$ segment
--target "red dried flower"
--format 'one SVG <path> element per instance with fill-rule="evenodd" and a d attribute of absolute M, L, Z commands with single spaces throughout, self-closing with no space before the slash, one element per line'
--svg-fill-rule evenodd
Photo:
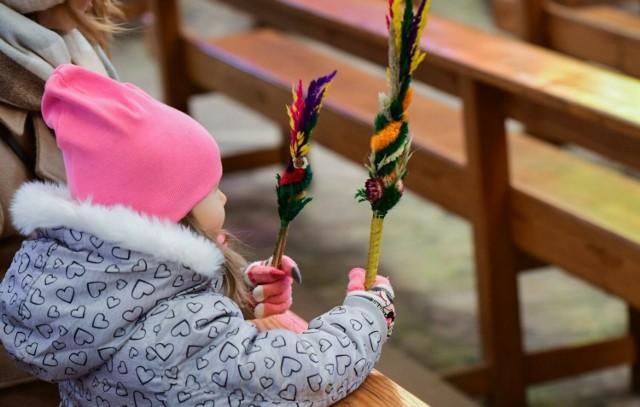
<path fill-rule="evenodd" d="M 384 185 L 383 181 L 379 178 L 372 178 L 365 181 L 365 194 L 368 201 L 373 203 L 377 201 L 382 198 L 384 191 Z"/>

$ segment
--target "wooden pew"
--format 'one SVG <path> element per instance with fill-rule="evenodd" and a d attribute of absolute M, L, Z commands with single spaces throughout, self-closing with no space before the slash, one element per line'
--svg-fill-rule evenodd
<path fill-rule="evenodd" d="M 636 106 L 640 91 L 635 80 L 600 69 L 537 47 L 461 25 L 432 14 L 421 46 L 428 54 L 426 63 L 420 66 L 414 75 L 416 79 L 452 95 L 461 96 L 460 85 L 466 78 L 488 84 L 505 93 L 508 99 L 505 104 L 506 115 L 522 123 L 537 136 L 549 136 L 565 142 L 578 144 L 635 168 L 640 168 L 640 158 L 635 141 L 640 136 Z M 386 27 L 378 22 L 386 11 L 386 2 L 376 0 L 255 0 L 250 3 L 230 0 L 216 0 L 254 15 L 258 22 L 283 30 L 302 34 L 372 62 L 385 65 L 387 56 Z M 567 105 L 572 107 L 560 116 L 552 114 Z"/>
<path fill-rule="evenodd" d="M 418 94 L 412 105 L 411 126 L 416 149 L 407 186 L 417 193 L 470 220 L 473 225 L 481 325 L 485 364 L 447 375 L 447 379 L 473 395 L 487 395 L 494 405 L 525 405 L 525 386 L 609 366 L 636 363 L 636 335 L 624 335 L 595 343 L 525 353 L 522 346 L 517 283 L 517 248 L 560 267 L 631 304 L 630 333 L 636 332 L 640 282 L 636 277 L 640 261 L 639 182 L 533 138 L 505 132 L 506 119 L 517 119 L 535 134 L 550 135 L 568 144 L 579 144 L 635 168 L 640 168 L 640 122 L 633 107 L 640 94 L 640 86 L 633 80 L 535 47 L 463 27 L 432 15 L 422 45 L 428 53 L 427 60 L 416 73 L 416 78 L 458 97 L 463 103 L 462 112 Z M 264 30 L 215 39 L 201 39 L 178 28 L 166 30 L 172 17 L 159 18 L 160 59 L 164 67 L 167 98 L 179 105 L 194 91 L 222 91 L 287 128 L 280 108 L 290 100 L 290 85 L 300 77 L 306 81 L 338 67 L 339 73 L 323 111 L 323 118 L 314 136 L 319 143 L 360 164 L 368 148 L 372 120 L 377 110 L 376 93 L 386 88 L 384 79 L 277 32 Z M 301 33 L 375 62 L 386 64 L 385 2 L 374 0 L 257 0 L 228 3 L 254 13 L 261 23 L 286 31 Z M 154 9 L 161 17 L 164 10 Z"/>
<path fill-rule="evenodd" d="M 629 75 L 640 76 L 640 16 L 631 13 L 615 5 L 616 1 L 600 1 L 601 4 L 588 4 L 596 2 L 579 2 L 579 4 L 547 0 L 492 0 L 492 10 L 496 25 L 524 40 L 556 50 L 572 56 L 606 65 Z"/>

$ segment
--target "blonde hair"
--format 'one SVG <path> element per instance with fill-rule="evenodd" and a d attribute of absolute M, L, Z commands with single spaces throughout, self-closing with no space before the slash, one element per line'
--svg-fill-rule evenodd
<path fill-rule="evenodd" d="M 118 0 L 92 0 L 92 7 L 85 13 L 72 8 L 67 0 L 63 3 L 70 13 L 71 16 L 78 25 L 79 31 L 94 45 L 98 45 L 104 49 L 108 49 L 108 45 L 112 38 L 113 34 L 124 31 L 124 29 L 116 22 L 124 20 L 124 13 Z"/>
<path fill-rule="evenodd" d="M 244 258 L 236 249 L 240 244 L 239 240 L 226 231 L 222 231 L 226 238 L 225 245 L 219 245 L 217 242 L 217 236 L 213 236 L 202 228 L 197 222 L 193 215 L 189 212 L 179 223 L 211 241 L 222 250 L 225 260 L 225 267 L 223 283 L 224 294 L 231 299 L 242 309 L 245 316 L 251 315 L 248 310 L 249 306 L 249 293 L 244 281 L 243 272 L 247 265 L 247 261 Z"/>

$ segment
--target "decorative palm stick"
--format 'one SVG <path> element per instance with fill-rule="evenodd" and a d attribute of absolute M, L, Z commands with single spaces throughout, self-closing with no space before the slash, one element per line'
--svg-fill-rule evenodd
<path fill-rule="evenodd" d="M 335 71 L 329 75 L 311 81 L 308 88 L 306 98 L 303 96 L 302 81 L 298 81 L 298 86 L 292 88 L 293 98 L 292 104 L 287 107 L 291 130 L 290 149 L 291 159 L 288 165 L 281 175 L 277 174 L 277 184 L 276 188 L 280 226 L 272 262 L 273 267 L 280 267 L 281 260 L 285 246 L 290 222 L 295 218 L 305 205 L 313 199 L 306 194 L 306 190 L 312 179 L 312 171 L 306 156 L 310 149 L 310 140 L 312 129 L 316 126 L 322 105 L 322 101 L 328 90 L 331 82 L 338 71 Z M 301 276 L 293 276 L 299 281 Z"/>
<path fill-rule="evenodd" d="M 384 219 L 389 210 L 399 202 L 404 190 L 403 181 L 407 173 L 406 165 L 410 157 L 411 139 L 409 133 L 407 109 L 411 101 L 413 92 L 411 85 L 412 73 L 426 56 L 419 48 L 420 37 L 426 24 L 430 0 L 422 0 L 414 14 L 413 0 L 389 0 L 389 14 L 386 19 L 389 35 L 389 65 L 387 70 L 388 92 L 379 94 L 380 111 L 375 120 L 373 135 L 371 139 L 371 152 L 366 167 L 369 173 L 369 178 L 365 183 L 365 187 L 357 191 L 356 196 L 360 202 L 369 200 L 373 213 L 371 224 L 369 247 L 365 284 L 366 289 L 371 287 L 377 274 L 380 251 L 380 245 Z M 404 11 L 401 10 L 401 3 L 405 3 Z"/>

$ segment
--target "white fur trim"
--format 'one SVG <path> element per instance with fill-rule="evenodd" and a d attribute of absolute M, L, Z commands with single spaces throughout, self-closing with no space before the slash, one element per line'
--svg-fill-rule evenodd
<path fill-rule="evenodd" d="M 171 261 L 188 266 L 194 271 L 209 277 L 224 263 L 224 257 L 220 249 L 207 239 L 181 225 L 174 224 L 166 220 L 144 216 L 129 208 L 122 206 L 107 207 L 93 204 L 89 201 L 80 202 L 73 199 L 66 186 L 39 182 L 25 183 L 16 191 L 10 209 L 14 225 L 23 235 L 28 235 L 38 228 L 65 227 L 87 232 L 113 244 L 121 245 L 129 249 L 153 255 L 157 259 Z"/>
<path fill-rule="evenodd" d="M 0 0 L 3 3 L 22 14 L 25 14 L 37 11 L 45 10 L 52 7 L 62 3 L 66 0 Z"/>

